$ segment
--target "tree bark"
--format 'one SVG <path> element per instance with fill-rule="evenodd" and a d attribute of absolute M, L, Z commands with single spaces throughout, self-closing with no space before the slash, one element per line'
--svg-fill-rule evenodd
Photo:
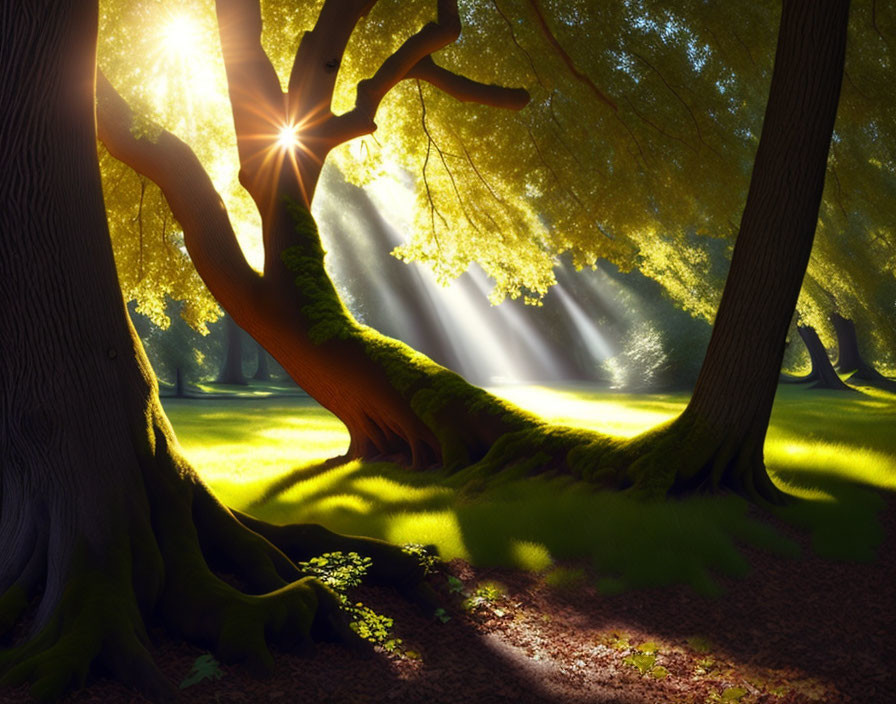
<path fill-rule="evenodd" d="M 247 385 L 248 382 L 243 372 L 243 363 L 242 340 L 243 332 L 229 314 L 226 318 L 226 337 L 224 361 L 217 379 L 217 383 L 237 385 Z"/>
<path fill-rule="evenodd" d="M 261 21 L 257 0 L 218 0 L 216 6 L 241 167 L 240 180 L 255 202 L 261 215 L 265 256 L 263 277 L 248 272 L 217 193 L 190 149 L 167 131 L 153 141 L 134 136 L 130 109 L 107 82 L 100 77 L 99 132 L 110 152 L 159 184 L 184 231 L 185 243 L 200 275 L 223 308 L 278 361 L 300 387 L 347 425 L 351 438 L 348 456 L 369 459 L 391 459 L 417 467 L 467 464 L 483 457 L 497 438 L 532 421 L 404 345 L 358 324 L 344 307 L 326 271 L 320 239 L 309 208 L 328 151 L 343 142 L 375 130 L 375 113 L 384 95 L 400 81 L 412 77 L 427 80 L 455 97 L 520 110 L 529 100 L 525 91 L 475 83 L 436 66 L 429 54 L 453 42 L 461 32 L 456 0 L 436 0 L 438 18 L 410 36 L 369 78 L 358 85 L 355 108 L 339 116 L 330 111 L 335 72 L 355 23 L 373 4 L 368 0 L 325 1 L 314 29 L 301 39 L 286 96 L 260 43 Z M 280 127 L 295 129 L 299 144 L 285 147 L 277 143 Z M 218 271 L 218 259 L 226 258 L 227 276 Z M 226 255 L 219 252 L 218 241 L 226 244 Z"/>
<path fill-rule="evenodd" d="M 881 385 L 892 390 L 896 388 L 896 382 L 884 376 L 871 364 L 865 360 L 860 351 L 856 329 L 854 322 L 835 312 L 830 315 L 837 335 L 839 355 L 837 369 L 842 373 L 851 373 L 848 378 L 869 382 L 873 385 Z"/>
<path fill-rule="evenodd" d="M 682 415 L 665 428 L 635 439 L 627 451 L 641 456 L 627 470 L 628 481 L 653 493 L 726 488 L 762 501 L 779 502 L 785 499 L 766 473 L 763 460 L 763 446 L 781 366 L 786 337 L 810 255 L 824 183 L 826 165 L 842 80 L 849 9 L 849 0 L 784 0 L 770 91 L 746 203 L 726 282 L 708 349 L 691 400 Z"/>
<path fill-rule="evenodd" d="M 797 326 L 797 330 L 809 353 L 812 367 L 808 379 L 814 382 L 811 388 L 847 391 L 855 390 L 842 381 L 831 363 L 827 353 L 815 329 L 811 326 Z"/>
<path fill-rule="evenodd" d="M 161 677 L 150 656 L 147 623 L 155 617 L 181 638 L 213 644 L 220 658 L 243 661 L 260 671 L 271 668 L 268 641 L 296 645 L 314 635 L 353 639 L 340 616 L 335 595 L 314 578 L 303 578 L 293 561 L 256 531 L 273 528 L 231 512 L 217 501 L 177 451 L 176 439 L 158 400 L 156 381 L 125 309 L 116 274 L 101 192 L 94 118 L 94 80 L 98 3 L 33 0 L 26 10 L 0 12 L 0 56 L 5 78 L 0 84 L 0 157 L 7 166 L 0 174 L 0 444 L 0 640 L 28 624 L 24 638 L 0 652 L 0 686 L 30 683 L 34 697 L 53 700 L 97 670 L 133 685 L 155 700 L 173 700 L 177 691 Z M 337 536 L 314 526 L 277 528 L 277 539 L 298 553 L 324 545 L 379 555 L 379 577 L 403 579 L 412 586 L 417 568 L 397 549 L 380 542 Z M 235 574 L 249 586 L 245 593 L 222 581 L 211 568 Z"/>

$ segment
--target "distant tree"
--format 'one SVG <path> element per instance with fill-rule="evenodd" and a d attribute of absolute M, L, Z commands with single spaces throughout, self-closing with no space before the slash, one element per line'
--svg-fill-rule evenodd
<path fill-rule="evenodd" d="M 259 381 L 269 381 L 271 377 L 268 360 L 268 353 L 260 343 L 256 343 L 256 370 L 252 378 Z"/>
<path fill-rule="evenodd" d="M 797 325 L 797 332 L 805 345 L 809 355 L 811 366 L 810 372 L 804 377 L 793 380 L 803 382 L 812 382 L 812 388 L 847 391 L 852 389 L 840 379 L 830 360 L 828 354 L 815 329 L 808 325 Z"/>
<path fill-rule="evenodd" d="M 223 362 L 216 380 L 219 384 L 247 385 L 248 382 L 243 372 L 243 331 L 235 322 L 232 317 L 228 315 L 225 320 L 225 338 Z"/>

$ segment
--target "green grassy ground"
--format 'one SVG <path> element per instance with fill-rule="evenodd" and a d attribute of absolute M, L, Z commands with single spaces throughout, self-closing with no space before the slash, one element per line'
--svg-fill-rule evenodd
<path fill-rule="evenodd" d="M 318 522 L 340 532 L 373 536 L 401 543 L 436 544 L 444 558 L 462 557 L 478 564 L 511 565 L 548 572 L 549 578 L 564 579 L 566 571 L 552 573 L 555 559 L 591 558 L 606 591 L 684 581 L 703 593 L 717 591 L 714 574 L 743 574 L 750 568 L 737 546 L 747 544 L 794 556 L 800 550 L 737 497 L 702 497 L 646 504 L 566 480 L 536 478 L 487 486 L 458 483 L 438 472 L 410 472 L 389 464 L 321 466 L 321 462 L 344 451 L 349 437 L 338 421 L 308 398 L 251 399 L 165 400 L 166 408 L 188 457 L 225 503 L 275 522 Z M 777 482 L 804 500 L 779 512 L 781 517 L 812 535 L 815 550 L 836 559 L 873 560 L 881 537 L 876 516 L 885 504 L 881 495 L 896 489 L 896 397 L 869 389 L 863 394 L 811 391 L 786 385 L 780 388 L 766 447 L 767 466 Z M 590 389 L 508 387 L 497 392 L 551 420 L 629 437 L 673 416 L 687 403 L 684 395 L 625 395 Z"/>

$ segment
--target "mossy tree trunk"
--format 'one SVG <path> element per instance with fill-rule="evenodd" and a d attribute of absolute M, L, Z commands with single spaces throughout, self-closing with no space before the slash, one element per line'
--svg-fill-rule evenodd
<path fill-rule="evenodd" d="M 264 275 L 258 275 L 244 261 L 217 192 L 189 148 L 168 132 L 153 141 L 136 138 L 130 129 L 133 118 L 129 108 L 106 81 L 100 81 L 99 133 L 110 152 L 159 184 L 184 231 L 186 245 L 197 270 L 223 308 L 277 360 L 301 388 L 344 422 L 351 436 L 347 456 L 370 459 L 388 458 L 417 467 L 466 464 L 483 456 L 499 436 L 530 421 L 503 404 L 400 343 L 358 324 L 344 307 L 326 271 L 323 251 L 310 206 L 324 161 L 333 147 L 377 129 L 373 118 L 384 95 L 401 80 L 412 78 L 427 81 L 458 98 L 518 110 L 528 102 L 527 92 L 480 84 L 438 67 L 429 55 L 455 41 L 461 32 L 456 0 L 437 0 L 438 18 L 408 38 L 371 78 L 358 84 L 356 108 L 338 116 L 329 111 L 339 63 L 356 23 L 373 6 L 371 0 L 325 0 L 314 29 L 302 36 L 286 94 L 261 44 L 261 18 L 257 0 L 218 0 L 216 6 L 240 160 L 240 182 L 253 198 L 261 216 L 265 254 Z M 277 143 L 282 128 L 294 130 L 298 143 L 290 146 Z"/>
<path fill-rule="evenodd" d="M 223 660 L 245 660 L 260 672 L 271 667 L 268 642 L 301 648 L 314 635 L 351 639 L 333 593 L 314 578 L 303 578 L 293 560 L 257 531 L 266 529 L 298 558 L 332 548 L 372 555 L 377 579 L 413 585 L 420 575 L 415 560 L 383 542 L 341 537 L 314 526 L 273 527 L 232 512 L 218 502 L 178 452 L 175 437 L 158 400 L 154 376 L 126 312 L 117 280 L 101 192 L 94 118 L 94 80 L 98 3 L 33 0 L 26 11 L 0 13 L 0 37 L 5 75 L 0 87 L 0 158 L 11 167 L 0 172 L 0 276 L 3 304 L 0 308 L 0 638 L 8 647 L 0 652 L 0 685 L 31 682 L 33 695 L 48 700 L 82 684 L 94 668 L 130 684 L 157 700 L 173 699 L 176 690 L 161 677 L 150 656 L 147 623 L 156 618 L 176 635 L 213 647 Z M 214 569 L 236 575 L 249 586 L 244 592 L 219 579 Z M 21 642 L 7 643 L 21 621 L 31 625 Z"/>

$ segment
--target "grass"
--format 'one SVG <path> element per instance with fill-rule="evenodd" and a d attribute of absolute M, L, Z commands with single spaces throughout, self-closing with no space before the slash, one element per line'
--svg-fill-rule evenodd
<path fill-rule="evenodd" d="M 537 478 L 491 485 L 463 484 L 439 472 L 410 472 L 390 464 L 322 464 L 347 448 L 348 434 L 337 420 L 306 397 L 258 399 L 165 400 L 165 406 L 188 457 L 225 503 L 275 522 L 317 522 L 340 532 L 373 536 L 400 543 L 436 544 L 444 558 L 462 557 L 480 565 L 504 565 L 550 572 L 555 559 L 590 558 L 605 591 L 683 582 L 704 593 L 718 593 L 717 574 L 742 575 L 750 569 L 738 546 L 746 544 L 793 556 L 799 549 L 736 496 L 700 497 L 644 505 L 617 493 L 596 491 L 566 479 Z M 882 535 L 876 517 L 883 506 L 882 492 L 896 490 L 896 398 L 873 390 L 851 395 L 781 386 L 766 444 L 766 462 L 775 481 L 806 500 L 780 511 L 780 517 L 811 534 L 815 551 L 838 559 L 873 560 Z M 625 395 L 585 388 L 508 387 L 498 393 L 552 420 L 629 437 L 675 415 L 687 403 L 684 395 Z"/>

